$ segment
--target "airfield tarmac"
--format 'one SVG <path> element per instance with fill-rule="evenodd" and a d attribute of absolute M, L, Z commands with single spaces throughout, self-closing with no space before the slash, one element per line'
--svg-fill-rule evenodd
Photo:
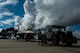
<path fill-rule="evenodd" d="M 19 40 L 18 42 L 15 40 L 2 40 L 1 38 L 0 43 L 0 53 L 80 53 L 80 41 L 78 41 L 78 44 L 75 44 L 71 47 L 67 47 L 64 45 L 57 46 L 53 46 L 49 44 L 41 46 L 42 45 L 40 45 L 36 42 L 26 42 L 22 40 Z"/>

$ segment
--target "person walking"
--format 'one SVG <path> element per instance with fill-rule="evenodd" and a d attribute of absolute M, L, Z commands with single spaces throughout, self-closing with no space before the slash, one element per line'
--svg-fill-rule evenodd
<path fill-rule="evenodd" d="M 19 40 L 19 35 L 16 35 L 17 41 Z"/>
<path fill-rule="evenodd" d="M 40 30 L 38 30 L 38 34 L 37 32 L 38 36 L 38 38 L 39 44 L 40 46 L 41 42 L 42 34 Z"/>

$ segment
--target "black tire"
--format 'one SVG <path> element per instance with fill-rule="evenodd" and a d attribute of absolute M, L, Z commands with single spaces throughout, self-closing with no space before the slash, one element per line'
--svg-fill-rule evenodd
<path fill-rule="evenodd" d="M 42 36 L 41 41 L 41 45 L 47 44 L 46 39 L 46 37 L 44 36 Z"/>
<path fill-rule="evenodd" d="M 59 41 L 57 37 L 58 36 L 53 36 L 52 39 L 52 43 L 54 46 L 58 46 L 59 45 Z"/>

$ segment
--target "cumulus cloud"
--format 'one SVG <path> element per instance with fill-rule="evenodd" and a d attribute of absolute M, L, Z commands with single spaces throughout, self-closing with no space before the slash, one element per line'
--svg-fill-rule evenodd
<path fill-rule="evenodd" d="M 12 23 L 13 21 L 14 23 L 14 19 L 9 19 L 5 20 L 1 20 L 0 23 L 0 24 L 5 25 L 11 25 Z"/>
<path fill-rule="evenodd" d="M 21 29 L 26 29 L 28 26 L 29 25 L 34 23 L 36 17 L 36 13 L 35 4 L 32 0 L 31 1 L 29 0 L 25 0 L 24 5 L 23 3 L 24 11 L 25 13 L 23 18 L 21 20 L 21 27 L 20 25 Z"/>
<path fill-rule="evenodd" d="M 25 3 L 23 4 L 24 10 L 25 13 L 23 18 L 21 20 L 22 28 L 26 28 L 29 24 L 35 23 L 36 27 L 39 28 L 44 27 L 48 25 L 55 25 L 68 26 L 73 25 L 80 24 L 80 14 L 79 16 L 80 12 L 80 0 L 34 0 L 34 2 L 33 2 L 29 0 L 25 0 Z M 68 27 L 67 29 L 69 29 Z"/>
<path fill-rule="evenodd" d="M 18 2 L 18 0 L 0 0 L 0 19 L 4 19 L 4 17 L 9 16 L 13 17 L 14 15 L 14 13 L 10 12 L 9 9 L 5 8 L 6 5 L 16 5 Z M 0 26 L 9 25 L 13 24 L 11 23 L 14 22 L 14 19 L 7 19 L 5 20 L 0 20 Z"/>
<path fill-rule="evenodd" d="M 15 25 L 19 25 L 20 23 L 20 21 L 21 17 L 19 16 L 14 16 L 15 20 Z"/>
<path fill-rule="evenodd" d="M 13 13 L 9 12 L 4 12 L 0 13 L 0 19 L 5 16 L 10 16 L 15 15 Z"/>
<path fill-rule="evenodd" d="M 73 34 L 76 38 L 80 39 L 80 31 L 77 31 L 73 32 Z"/>
<path fill-rule="evenodd" d="M 10 12 L 3 12 L 0 14 L 10 16 L 14 14 Z"/>
<path fill-rule="evenodd" d="M 0 33 L 2 30 L 2 28 L 0 28 Z"/>
<path fill-rule="evenodd" d="M 9 5 L 14 5 L 18 3 L 18 0 L 0 0 L 0 19 L 1 19 L 5 16 L 11 16 L 15 14 L 11 12 L 10 13 L 8 9 L 4 8 L 4 6 Z"/>
<path fill-rule="evenodd" d="M 18 0 L 0 0 L 0 7 L 2 7 L 6 5 L 13 4 L 14 5 L 18 3 Z"/>
<path fill-rule="evenodd" d="M 28 26 L 29 25 L 32 23 L 32 16 L 29 14 L 25 14 L 21 21 L 22 25 L 21 24 L 21 29 L 22 27 L 26 29 Z"/>
<path fill-rule="evenodd" d="M 36 4 L 37 14 L 36 18 L 35 23 L 37 27 L 43 27 L 47 25 L 53 25 L 51 24 L 56 25 L 61 25 L 65 26 L 79 24 L 80 23 L 79 19 L 80 21 L 80 14 L 79 16 L 80 12 L 80 0 L 37 0 Z"/>
<path fill-rule="evenodd" d="M 20 27 L 21 21 L 20 23 L 21 17 L 19 16 L 14 16 L 15 21 L 14 28 L 17 29 L 18 29 L 19 25 Z"/>

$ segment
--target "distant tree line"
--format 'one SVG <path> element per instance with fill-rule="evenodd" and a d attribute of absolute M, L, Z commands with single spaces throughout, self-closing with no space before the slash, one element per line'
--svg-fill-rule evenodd
<path fill-rule="evenodd" d="M 0 36 L 2 36 L 2 38 L 6 38 L 6 36 L 10 36 L 9 37 L 13 34 L 16 34 L 18 30 L 15 29 L 11 27 L 10 28 L 4 29 L 0 32 Z"/>

